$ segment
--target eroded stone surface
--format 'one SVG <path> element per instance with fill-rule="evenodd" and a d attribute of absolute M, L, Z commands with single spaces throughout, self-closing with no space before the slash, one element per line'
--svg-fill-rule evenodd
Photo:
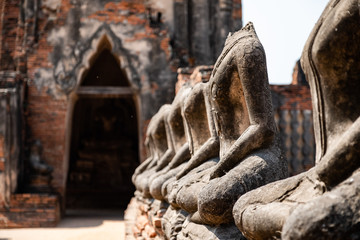
<path fill-rule="evenodd" d="M 246 240 L 241 234 L 234 224 L 223 225 L 219 226 L 213 226 L 198 224 L 192 222 L 187 219 L 183 225 L 183 230 L 177 237 L 178 240 L 197 239 L 217 240 L 221 239 L 225 240 Z"/>
<path fill-rule="evenodd" d="M 360 37 L 358 0 L 332 0 L 327 6 L 312 32 L 305 46 L 302 57 L 302 65 L 311 89 L 313 101 L 315 139 L 317 148 L 316 157 L 316 166 L 307 172 L 260 188 L 246 194 L 239 199 L 233 210 L 237 226 L 248 239 L 264 239 L 276 236 L 285 239 L 359 239 L 360 234 L 359 221 L 359 191 L 357 182 L 359 173 L 359 159 L 360 123 L 359 119 L 360 113 L 359 103 L 360 49 L 359 41 Z"/>

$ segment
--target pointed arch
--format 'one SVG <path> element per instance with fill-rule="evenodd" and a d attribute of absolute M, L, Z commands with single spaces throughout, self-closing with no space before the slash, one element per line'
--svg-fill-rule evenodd
<path fill-rule="evenodd" d="M 88 64 L 85 64 L 89 67 L 82 72 L 78 87 L 89 86 L 104 86 L 127 87 L 132 87 L 130 82 L 125 71 L 121 67 L 121 63 L 119 57 L 115 55 L 112 51 L 113 47 L 107 35 L 106 34 L 101 37 L 95 52 L 89 57 Z"/>
<path fill-rule="evenodd" d="M 139 157 L 142 150 L 140 128 L 140 100 L 139 93 L 136 87 L 129 78 L 128 63 L 124 60 L 125 58 L 114 53 L 113 49 L 114 43 L 107 34 L 102 34 L 100 38 L 92 40 L 92 46 L 96 46 L 89 50 L 83 61 L 85 61 L 84 68 L 79 71 L 77 85 L 75 89 L 70 95 L 67 117 L 66 130 L 64 170 L 66 174 L 64 181 L 64 187 L 68 186 L 69 181 L 76 181 L 76 173 L 74 173 L 74 167 L 85 162 L 78 163 L 79 159 L 87 156 L 86 152 L 90 149 L 94 150 L 94 146 L 98 146 L 103 145 L 104 151 L 113 143 L 114 148 L 106 151 L 111 152 L 112 156 L 122 156 L 115 151 L 125 152 L 129 150 L 133 150 L 137 153 L 130 153 L 122 160 L 118 157 L 119 162 L 108 163 L 114 164 L 115 168 L 127 168 L 127 171 L 122 171 L 125 175 L 132 172 L 140 161 Z M 126 181 L 130 180 L 131 174 L 125 178 L 124 185 L 130 185 Z M 89 155 L 87 160 L 91 161 L 91 155 L 95 156 L 100 154 L 95 152 Z M 89 165 L 98 164 L 95 159 L 92 163 L 84 163 Z M 104 168 L 111 172 L 114 168 L 107 168 L 103 166 L 100 170 Z M 117 195 L 127 195 L 122 192 L 116 192 Z M 117 185 L 123 180 L 117 180 Z M 121 173 L 114 174 L 115 177 Z M 132 158 L 133 163 L 131 160 L 125 158 Z"/>

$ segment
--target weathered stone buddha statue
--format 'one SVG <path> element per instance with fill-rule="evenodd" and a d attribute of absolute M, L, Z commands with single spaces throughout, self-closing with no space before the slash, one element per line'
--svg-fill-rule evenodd
<path fill-rule="evenodd" d="M 173 207 L 168 208 L 162 220 L 162 227 L 168 239 L 175 239 L 181 230 L 186 217 L 189 214 L 179 209 L 181 208 L 189 212 L 186 208 L 196 208 L 197 204 L 196 197 L 192 196 L 197 194 L 204 176 L 208 175 L 208 171 L 218 162 L 219 146 L 219 141 L 216 133 L 213 119 L 207 98 L 206 89 L 207 83 L 196 83 L 191 90 L 191 91 L 183 102 L 182 111 L 182 115 L 185 128 L 185 133 L 191 154 L 190 160 L 177 171 L 177 175 L 169 179 L 167 183 L 166 192 L 168 193 L 167 200 Z M 177 196 L 181 202 L 180 206 L 178 205 Z"/>
<path fill-rule="evenodd" d="M 135 186 L 136 181 L 136 177 L 137 178 L 139 174 L 141 174 L 149 168 L 150 168 L 157 164 L 156 163 L 154 160 L 153 162 L 154 158 L 153 148 L 151 145 L 151 137 L 149 133 L 149 128 L 147 128 L 145 141 L 144 143 L 146 150 L 148 156 L 147 156 L 146 160 L 139 165 L 135 170 L 132 176 L 132 181 Z M 151 124 L 151 120 L 150 122 L 148 126 L 152 125 Z"/>
<path fill-rule="evenodd" d="M 167 117 L 168 130 L 171 137 L 173 146 L 172 153 L 168 153 L 167 157 L 163 158 L 161 162 L 157 168 L 157 173 L 153 175 L 149 182 L 150 184 L 150 192 L 152 196 L 156 199 L 160 200 L 164 200 L 166 195 L 162 191 L 163 186 L 165 182 L 176 175 L 181 169 L 185 162 L 189 160 L 190 156 L 189 146 L 186 140 L 184 129 L 183 119 L 181 114 L 183 102 L 186 97 L 189 93 L 192 88 L 188 85 L 183 85 L 174 99 L 168 114 Z"/>
<path fill-rule="evenodd" d="M 202 181 L 207 183 L 195 191 L 199 192 L 192 201 L 197 202 L 197 206 L 187 210 L 193 213 L 192 221 L 214 225 L 233 222 L 232 208 L 238 198 L 246 192 L 266 184 L 283 178 L 287 176 L 287 165 L 281 156 L 277 143 L 277 132 L 274 120 L 266 66 L 265 53 L 253 27 L 252 23 L 248 23 L 243 29 L 228 36 L 223 50 L 216 63 L 209 82 L 208 98 L 210 102 L 211 110 L 214 117 L 215 127 L 220 143 L 220 160 Z"/>
<path fill-rule="evenodd" d="M 269 184 L 243 195 L 234 206 L 233 213 L 236 224 L 247 239 L 268 239 L 278 237 L 282 239 L 360 239 L 360 122 L 360 31 L 359 0 L 331 0 L 322 14 L 311 34 L 305 46 L 301 60 L 305 74 L 311 88 L 316 146 L 316 166 L 306 172 L 290 178 Z"/>
<path fill-rule="evenodd" d="M 149 123 L 147 128 L 145 140 L 144 144 L 146 148 L 148 156 L 148 158 L 136 168 L 134 173 L 132 177 L 132 181 L 138 191 L 141 191 L 140 188 L 139 182 L 141 177 L 144 173 L 145 172 L 157 165 L 157 160 L 154 149 L 154 145 L 152 139 L 150 129 L 151 131 L 151 126 L 155 118 L 152 118 Z"/>
<path fill-rule="evenodd" d="M 158 112 L 154 115 L 149 124 L 148 128 L 150 143 L 149 141 L 152 151 L 152 159 L 149 164 L 144 171 L 140 174 L 138 174 L 135 180 L 135 185 L 138 191 L 142 193 L 144 197 L 148 198 L 152 197 L 149 191 L 149 179 L 155 172 L 161 158 L 166 152 L 169 147 L 168 144 L 166 131 L 165 120 L 170 109 L 170 105 L 166 104 L 167 105 L 162 106 Z"/>
<path fill-rule="evenodd" d="M 170 193 L 168 199 L 170 204 L 176 208 L 181 208 L 180 207 L 188 212 L 192 212 L 197 209 L 197 199 L 194 195 L 198 195 L 198 190 L 205 184 L 201 179 L 207 175 L 208 175 L 211 167 L 215 166 L 219 159 L 219 140 L 215 128 L 214 122 L 206 92 L 207 90 L 207 83 L 199 83 L 194 86 L 184 102 L 183 109 L 183 116 L 185 127 L 186 136 L 191 154 L 191 158 L 176 176 L 177 181 L 176 181 L 166 190 Z"/>

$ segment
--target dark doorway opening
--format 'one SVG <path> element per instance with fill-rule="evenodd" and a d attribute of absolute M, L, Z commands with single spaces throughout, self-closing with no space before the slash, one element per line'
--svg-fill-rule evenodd
<path fill-rule="evenodd" d="M 69 168 L 66 193 L 66 208 L 121 208 L 126 207 L 135 189 L 131 181 L 132 174 L 139 163 L 138 134 L 138 124 L 136 107 L 133 95 L 129 94 L 131 91 L 127 80 L 118 63 L 110 51 L 105 49 L 98 55 L 96 60 L 88 72 L 78 91 L 78 99 L 75 103 L 72 118 L 72 126 Z M 118 95 L 116 89 L 121 89 Z M 127 95 L 122 93 L 127 89 Z"/>

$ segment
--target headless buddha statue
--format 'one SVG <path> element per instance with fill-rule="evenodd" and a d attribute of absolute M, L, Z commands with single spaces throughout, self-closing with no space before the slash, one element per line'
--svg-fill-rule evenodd
<path fill-rule="evenodd" d="M 179 179 L 166 190 L 170 193 L 168 199 L 170 204 L 175 208 L 181 208 L 188 212 L 196 211 L 197 207 L 197 199 L 196 195 L 205 183 L 202 178 L 208 175 L 211 168 L 218 162 L 219 148 L 219 140 L 216 132 L 212 114 L 206 92 L 207 88 L 207 83 L 197 83 L 192 89 L 190 93 L 184 102 L 183 109 L 183 117 L 185 125 L 186 136 L 191 154 L 191 158 L 175 177 Z"/>
<path fill-rule="evenodd" d="M 196 208 L 187 209 L 193 214 L 191 218 L 194 222 L 216 225 L 232 222 L 232 208 L 238 198 L 246 192 L 266 184 L 283 178 L 287 176 L 287 165 L 283 158 L 277 145 L 277 132 L 274 120 L 266 66 L 265 54 L 262 46 L 256 35 L 252 23 L 248 23 L 243 29 L 228 36 L 223 51 L 216 63 L 209 82 L 208 98 L 210 102 L 211 111 L 214 116 L 215 126 L 220 143 L 220 160 L 207 175 L 207 179 L 203 176 L 203 181 L 208 183 L 197 190 L 198 194 L 193 195 L 196 199 L 192 201 L 197 203 Z"/>
<path fill-rule="evenodd" d="M 219 146 L 219 141 L 216 133 L 213 119 L 209 103 L 205 98 L 207 98 L 206 91 L 207 83 L 199 83 L 194 86 L 189 94 L 183 102 L 182 113 L 185 129 L 186 136 L 191 154 L 190 160 L 178 171 L 176 177 L 171 178 L 166 186 L 166 192 L 169 193 L 167 199 L 172 206 L 168 208 L 162 219 L 162 227 L 168 239 L 178 239 L 179 233 L 182 229 L 183 224 L 188 214 L 192 208 L 196 210 L 197 202 L 196 197 L 194 197 L 205 183 L 202 182 L 202 178 L 209 174 L 209 170 L 218 162 Z M 181 208 L 187 211 L 179 210 Z"/>
<path fill-rule="evenodd" d="M 137 178 L 139 174 L 141 174 L 149 168 L 153 163 L 154 155 L 153 151 L 153 147 L 151 147 L 151 137 L 149 134 L 149 128 L 147 128 L 145 141 L 144 142 L 145 148 L 147 153 L 147 157 L 145 161 L 140 164 L 135 170 L 132 176 L 132 181 L 135 186 L 136 181 L 136 177 Z M 151 120 L 149 124 L 148 126 L 151 125 Z"/>
<path fill-rule="evenodd" d="M 331 0 L 322 14 L 311 34 L 305 46 L 301 59 L 302 65 L 311 89 L 316 147 L 316 165 L 308 171 L 290 178 L 269 184 L 246 194 L 241 197 L 234 206 L 233 213 L 236 224 L 247 239 L 268 239 L 281 236 L 281 239 L 360 239 L 360 169 L 360 83 L 360 21 L 358 0 Z"/>
<path fill-rule="evenodd" d="M 176 175 L 180 170 L 182 165 L 190 158 L 190 153 L 184 130 L 184 125 L 183 120 L 181 114 L 183 102 L 186 97 L 189 93 L 192 88 L 188 85 L 183 85 L 175 97 L 172 104 L 167 117 L 168 130 L 171 137 L 173 148 L 172 150 L 173 154 L 169 153 L 166 157 L 162 159 L 157 169 L 157 173 L 153 175 L 149 182 L 150 182 L 150 192 L 154 198 L 160 200 L 164 200 L 166 195 L 162 192 L 162 188 L 165 182 Z"/>
<path fill-rule="evenodd" d="M 143 172 L 137 175 L 135 179 L 135 185 L 138 191 L 142 193 L 143 197 L 147 198 L 151 198 L 149 190 L 149 179 L 156 171 L 157 166 L 161 158 L 166 152 L 169 147 L 168 145 L 166 131 L 165 120 L 168 113 L 170 109 L 170 105 L 167 104 L 161 107 L 159 111 L 154 115 L 149 124 L 148 129 L 148 135 L 152 156 L 151 160 L 147 160 L 149 161 L 146 167 L 143 167 Z"/>

